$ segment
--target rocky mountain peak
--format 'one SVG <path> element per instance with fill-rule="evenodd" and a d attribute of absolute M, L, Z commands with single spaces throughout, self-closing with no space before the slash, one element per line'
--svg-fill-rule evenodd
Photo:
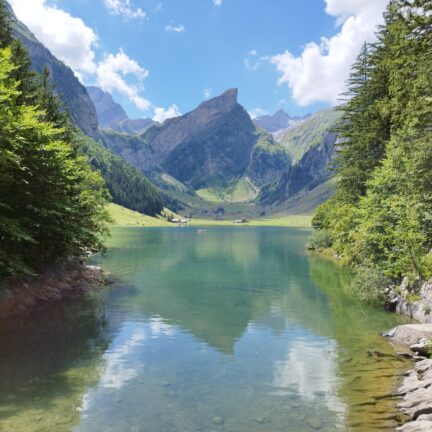
<path fill-rule="evenodd" d="M 238 104 L 238 88 L 233 88 L 226 91 L 220 95 L 208 100 L 201 103 L 197 110 L 201 111 L 206 112 L 206 115 L 210 115 L 212 112 L 220 114 L 226 113 L 232 111 Z"/>
<path fill-rule="evenodd" d="M 88 93 L 91 98 L 96 109 L 101 127 L 109 127 L 112 123 L 127 119 L 127 115 L 121 105 L 115 102 L 112 96 L 109 92 L 104 91 L 98 87 L 94 86 L 87 86 Z"/>

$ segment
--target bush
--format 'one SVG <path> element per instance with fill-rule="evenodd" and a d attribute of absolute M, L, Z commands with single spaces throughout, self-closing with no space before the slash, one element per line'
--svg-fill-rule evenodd
<path fill-rule="evenodd" d="M 313 232 L 313 233 L 309 240 L 308 245 L 308 249 L 313 250 L 319 250 L 331 247 L 333 242 L 332 238 L 328 230 L 324 229 L 318 229 Z"/>
<path fill-rule="evenodd" d="M 358 294 L 361 299 L 369 303 L 380 305 L 384 304 L 385 298 L 385 289 L 391 284 L 391 280 L 381 270 L 371 267 L 361 267 L 357 270 L 353 285 L 354 292 Z"/>

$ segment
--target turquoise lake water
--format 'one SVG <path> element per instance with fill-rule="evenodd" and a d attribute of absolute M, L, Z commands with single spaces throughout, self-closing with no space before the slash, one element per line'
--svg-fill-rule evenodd
<path fill-rule="evenodd" d="M 281 228 L 215 227 L 200 235 L 195 228 L 135 228 L 115 229 L 106 255 L 94 257 L 93 264 L 101 265 L 111 273 L 115 282 L 84 297 L 44 308 L 25 316 L 0 323 L 0 431 L 39 432 L 211 432 L 215 431 L 236 432 L 380 431 L 393 430 L 397 423 L 395 400 L 391 395 L 397 384 L 395 377 L 409 366 L 394 356 L 395 351 L 378 333 L 404 321 L 400 317 L 373 309 L 359 302 L 350 292 L 351 275 L 330 261 L 305 253 L 308 230 Z"/>

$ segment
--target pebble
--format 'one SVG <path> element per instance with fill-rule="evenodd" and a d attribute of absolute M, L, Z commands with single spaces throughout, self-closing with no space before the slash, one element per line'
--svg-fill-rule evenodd
<path fill-rule="evenodd" d="M 224 421 L 223 417 L 219 416 L 215 416 L 213 419 L 213 424 L 217 425 L 221 425 L 225 422 Z"/>
<path fill-rule="evenodd" d="M 323 426 L 321 422 L 318 418 L 312 418 L 308 420 L 307 419 L 307 424 L 312 428 L 316 430 L 318 430 L 322 428 Z"/>
<path fill-rule="evenodd" d="M 265 422 L 266 418 L 265 420 L 265 417 L 259 416 L 252 419 L 254 420 L 254 421 L 261 424 Z"/>

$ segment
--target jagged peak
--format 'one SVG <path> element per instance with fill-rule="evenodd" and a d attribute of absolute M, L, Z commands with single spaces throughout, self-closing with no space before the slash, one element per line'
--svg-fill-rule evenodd
<path fill-rule="evenodd" d="M 227 90 L 220 95 L 220 97 L 227 97 L 234 98 L 237 102 L 238 94 L 238 88 L 231 88 Z"/>

